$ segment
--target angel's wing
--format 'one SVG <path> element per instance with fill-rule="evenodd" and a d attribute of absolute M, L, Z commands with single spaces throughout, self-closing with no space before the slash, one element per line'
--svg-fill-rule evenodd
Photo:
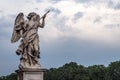
<path fill-rule="evenodd" d="M 19 13 L 16 18 L 15 20 L 13 32 L 11 39 L 11 43 L 13 43 L 17 41 L 21 38 L 20 32 L 22 29 L 22 24 L 24 21 L 24 14 L 23 13 Z"/>

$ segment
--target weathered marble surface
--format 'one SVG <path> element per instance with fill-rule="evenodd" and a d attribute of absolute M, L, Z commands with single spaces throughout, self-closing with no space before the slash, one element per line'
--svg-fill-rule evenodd
<path fill-rule="evenodd" d="M 43 75 L 44 77 L 44 71 L 45 73 L 46 69 L 23 69 L 21 70 L 16 70 L 16 71 L 18 75 L 18 80 L 44 80 Z"/>
<path fill-rule="evenodd" d="M 16 51 L 17 55 L 21 55 L 19 68 L 21 69 L 28 68 L 36 69 L 36 68 L 40 69 L 40 65 L 38 61 L 40 60 L 38 60 L 40 57 L 40 50 L 39 43 L 38 28 L 44 28 L 45 22 L 45 18 L 47 14 L 48 12 L 49 14 L 49 11 L 41 17 L 36 13 L 34 12 L 29 13 L 27 17 L 27 20 L 24 19 L 24 15 L 23 13 L 19 13 L 15 20 L 13 32 L 11 40 L 12 43 L 16 42 L 21 39 L 21 42 Z"/>

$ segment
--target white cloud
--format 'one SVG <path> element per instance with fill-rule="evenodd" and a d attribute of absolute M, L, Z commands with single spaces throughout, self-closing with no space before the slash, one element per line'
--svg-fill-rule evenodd
<path fill-rule="evenodd" d="M 69 31 L 67 31 L 67 34 L 69 34 L 69 36 L 75 36 L 81 39 L 81 38 L 85 40 L 90 40 L 94 41 L 103 42 L 109 44 L 113 43 L 112 44 L 112 45 L 114 44 L 118 44 L 118 42 L 120 39 L 120 38 L 116 36 L 120 34 L 119 30 L 115 29 L 116 28 L 111 29 L 111 30 L 105 27 L 105 25 L 110 24 L 119 24 L 119 18 L 117 17 L 120 17 L 119 14 L 120 12 L 116 10 L 115 10 L 112 8 L 108 8 L 107 3 L 106 5 L 106 1 L 103 0 L 102 2 L 97 4 L 95 2 L 94 5 L 90 5 L 87 7 L 81 3 L 76 3 L 71 0 L 72 1 L 62 1 L 58 3 L 55 5 L 53 6 L 61 10 L 62 14 L 61 13 L 61 17 L 65 17 L 64 16 L 68 19 L 66 22 L 65 27 L 68 26 Z M 80 12 L 78 11 L 84 12 L 83 17 L 78 20 L 74 22 L 73 20 L 73 16 L 76 12 Z M 94 22 L 97 17 L 101 17 L 101 22 L 97 23 L 94 23 Z"/>
<path fill-rule="evenodd" d="M 23 12 L 26 16 L 29 12 L 34 11 L 40 14 L 40 15 L 44 14 L 45 10 L 51 8 L 51 7 L 61 12 L 57 15 L 56 15 L 57 13 L 50 11 L 52 12 L 48 14 L 46 21 L 46 26 L 44 29 L 46 30 L 39 31 L 39 33 L 42 37 L 43 35 L 43 40 L 48 41 L 53 41 L 58 39 L 61 38 L 73 37 L 73 36 L 78 38 L 80 39 L 87 40 L 104 42 L 109 44 L 114 43 L 118 43 L 118 42 L 120 39 L 118 36 L 120 33 L 119 27 L 110 29 L 108 27 L 104 27 L 107 25 L 114 24 L 112 25 L 119 24 L 120 17 L 119 12 L 120 14 L 120 11 L 113 8 L 108 7 L 108 5 L 109 1 L 107 0 L 108 1 L 103 0 L 98 3 L 97 3 L 93 1 L 90 3 L 77 3 L 73 0 L 62 0 L 56 3 L 52 3 L 54 2 L 50 0 L 46 0 L 39 2 L 35 1 L 21 0 L 11 0 L 11 2 L 8 2 L 8 0 L 4 0 L 1 4 L 0 2 L 1 11 L 2 11 L 0 14 L 7 16 L 13 14 L 11 15 L 16 15 L 20 12 Z M 76 20 L 74 20 L 74 15 L 79 12 L 83 13 L 81 18 L 79 18 Z M 114 4 L 114 5 L 120 2 L 120 1 L 116 0 L 112 1 Z M 97 21 L 99 22 L 94 22 Z M 48 39 L 50 40 L 47 40 Z"/>

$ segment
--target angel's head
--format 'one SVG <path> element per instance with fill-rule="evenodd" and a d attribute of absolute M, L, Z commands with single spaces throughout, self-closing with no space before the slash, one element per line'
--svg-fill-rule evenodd
<path fill-rule="evenodd" d="M 29 21 L 30 20 L 31 20 L 33 16 L 38 15 L 34 12 L 30 12 L 32 13 L 29 13 L 27 17 Z"/>

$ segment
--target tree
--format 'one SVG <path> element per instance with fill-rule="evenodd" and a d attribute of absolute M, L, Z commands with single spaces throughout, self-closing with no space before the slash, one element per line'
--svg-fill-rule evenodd
<path fill-rule="evenodd" d="M 16 73 L 12 73 L 9 75 L 5 76 L 1 76 L 0 79 L 1 80 L 17 80 L 17 74 Z"/>
<path fill-rule="evenodd" d="M 120 80 L 120 61 L 115 61 L 117 62 L 111 62 L 108 67 L 106 67 L 103 65 L 96 65 L 85 67 L 82 65 L 78 65 L 77 63 L 73 62 L 67 63 L 61 67 L 57 68 L 52 68 L 48 69 L 45 73 L 44 80 Z M 0 79 L 1 80 L 17 80 L 17 75 L 16 73 L 12 73 L 9 75 L 5 76 L 1 76 Z"/>
<path fill-rule="evenodd" d="M 0 80 L 5 80 L 6 78 L 6 76 L 2 76 L 1 75 Z"/>
<path fill-rule="evenodd" d="M 105 80 L 106 71 L 106 67 L 103 65 L 92 65 L 94 66 L 89 66 L 88 69 L 90 80 Z"/>
<path fill-rule="evenodd" d="M 111 62 L 108 67 L 108 72 L 109 80 L 120 80 L 120 61 L 115 61 L 117 62 Z"/>
<path fill-rule="evenodd" d="M 78 65 L 78 64 L 74 62 L 69 62 L 71 63 L 67 63 L 61 67 L 60 67 L 57 69 L 52 68 L 45 73 L 45 80 L 88 80 L 88 74 L 85 67 L 81 65 Z"/>

